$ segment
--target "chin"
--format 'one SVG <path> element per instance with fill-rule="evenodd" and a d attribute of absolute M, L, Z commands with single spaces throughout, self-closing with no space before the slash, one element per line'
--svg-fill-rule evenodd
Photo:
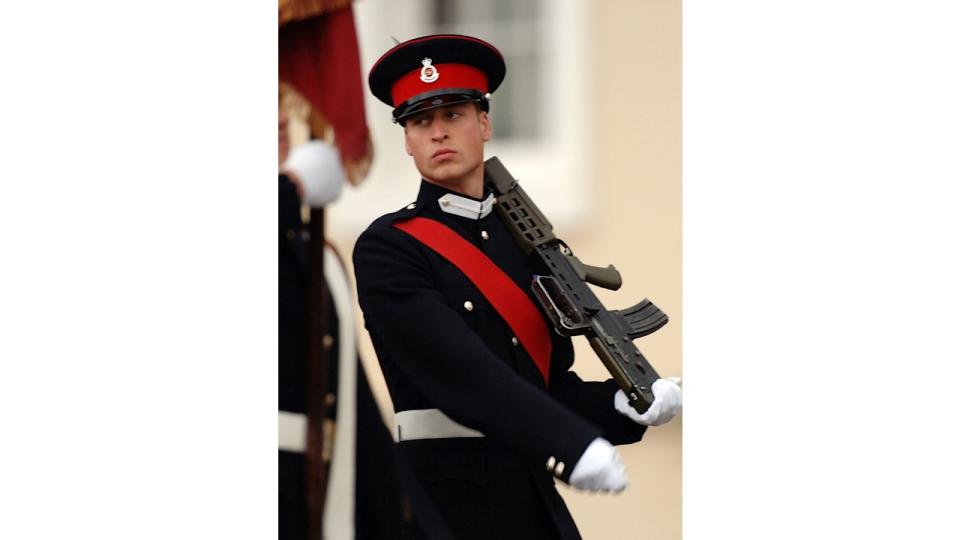
<path fill-rule="evenodd" d="M 449 164 L 451 165 L 435 167 L 425 172 L 424 176 L 436 182 L 454 182 L 467 175 L 467 171 L 462 167 Z"/>

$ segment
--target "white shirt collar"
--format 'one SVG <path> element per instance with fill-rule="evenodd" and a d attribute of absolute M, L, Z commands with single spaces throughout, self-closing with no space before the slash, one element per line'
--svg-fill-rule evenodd
<path fill-rule="evenodd" d="M 452 214 L 471 219 L 481 219 L 486 217 L 492 210 L 495 199 L 492 193 L 488 195 L 486 199 L 482 201 L 478 201 L 450 193 L 448 193 L 439 198 L 437 202 L 441 210 L 447 213 Z"/>

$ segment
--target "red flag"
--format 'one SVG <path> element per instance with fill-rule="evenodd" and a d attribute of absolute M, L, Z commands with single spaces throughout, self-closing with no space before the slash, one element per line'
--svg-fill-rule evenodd
<path fill-rule="evenodd" d="M 359 183 L 367 173 L 372 156 L 372 146 L 365 116 L 360 58 L 352 6 L 348 6 L 321 15 L 284 24 L 279 30 L 279 78 L 292 86 L 311 103 L 334 129 L 335 142 L 351 183 Z"/>

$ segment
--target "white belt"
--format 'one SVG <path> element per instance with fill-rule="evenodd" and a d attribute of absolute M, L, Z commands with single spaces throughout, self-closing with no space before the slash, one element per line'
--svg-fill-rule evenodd
<path fill-rule="evenodd" d="M 278 411 L 279 415 L 278 419 L 279 433 L 279 450 L 302 453 L 306 451 L 307 429 L 307 418 L 305 414 L 282 411 Z"/>
<path fill-rule="evenodd" d="M 410 440 L 448 438 L 455 438 L 484 437 L 483 433 L 464 426 L 451 419 L 438 409 L 425 409 L 423 410 L 410 410 L 395 413 L 395 423 L 394 438 L 396 442 Z"/>

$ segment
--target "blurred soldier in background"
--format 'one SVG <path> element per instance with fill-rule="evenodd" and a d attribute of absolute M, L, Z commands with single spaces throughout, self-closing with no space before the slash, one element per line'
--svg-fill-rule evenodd
<path fill-rule="evenodd" d="M 680 411 L 682 393 L 676 381 L 660 379 L 653 384 L 654 402 L 643 415 L 636 413 L 614 381 L 584 382 L 572 370 L 573 348 L 570 340 L 548 330 L 530 290 L 533 267 L 493 211 L 494 196 L 484 185 L 484 145 L 492 137 L 488 101 L 507 71 L 500 51 L 484 41 L 465 36 L 437 35 L 406 41 L 386 52 L 370 71 L 369 82 L 373 95 L 393 108 L 393 119 L 404 127 L 405 148 L 423 179 L 415 202 L 374 222 L 360 237 L 353 252 L 360 305 L 394 403 L 399 444 L 454 533 L 461 539 L 575 539 L 581 536 L 555 486 L 555 478 L 582 490 L 619 492 L 628 484 L 621 458 L 612 445 L 639 442 L 647 427 L 666 423 Z M 507 276 L 508 286 L 517 288 L 515 313 L 525 313 L 518 329 L 487 299 L 491 293 L 466 276 L 487 265 Z M 469 272 L 445 254 L 458 251 L 474 270 Z"/>
<path fill-rule="evenodd" d="M 279 182 L 279 538 L 284 539 L 368 539 L 393 538 L 405 531 L 439 540 L 450 538 L 447 528 L 422 494 L 408 466 L 402 462 L 377 407 L 357 356 L 352 299 L 342 261 L 323 236 L 323 208 L 337 198 L 344 182 L 358 183 L 365 175 L 372 155 L 364 116 L 358 63 L 351 70 L 337 64 L 338 59 L 359 60 L 350 2 L 288 2 L 280 0 L 280 104 L 278 118 Z M 308 126 L 309 142 L 292 146 L 289 131 L 291 116 Z M 335 131 L 337 146 L 324 142 Z"/>

